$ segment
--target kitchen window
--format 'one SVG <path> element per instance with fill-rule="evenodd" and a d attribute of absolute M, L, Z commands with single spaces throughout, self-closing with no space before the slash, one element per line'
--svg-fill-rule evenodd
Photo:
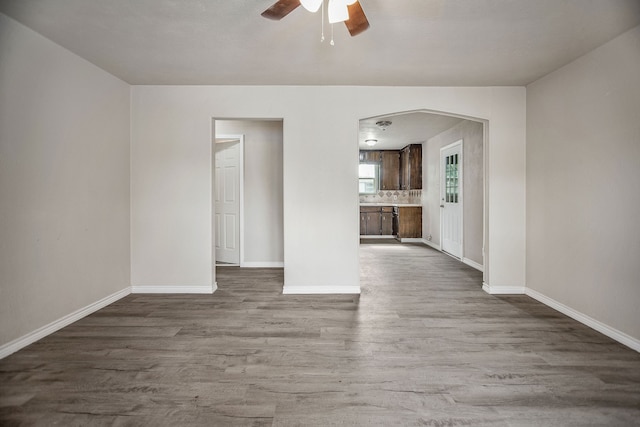
<path fill-rule="evenodd" d="M 379 167 L 377 164 L 359 163 L 359 194 L 374 194 L 378 191 L 379 185 Z"/>

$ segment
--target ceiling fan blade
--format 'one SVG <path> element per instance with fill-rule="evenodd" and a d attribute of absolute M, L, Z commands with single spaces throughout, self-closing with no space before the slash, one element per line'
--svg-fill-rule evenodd
<path fill-rule="evenodd" d="M 352 37 L 358 35 L 370 27 L 369 23 L 359 2 L 360 1 L 354 1 L 356 2 L 348 6 L 349 19 L 344 22 L 349 32 Z"/>
<path fill-rule="evenodd" d="M 271 6 L 261 14 L 263 17 L 274 20 L 279 20 L 283 18 L 299 6 L 301 5 L 300 0 L 279 0 Z"/>

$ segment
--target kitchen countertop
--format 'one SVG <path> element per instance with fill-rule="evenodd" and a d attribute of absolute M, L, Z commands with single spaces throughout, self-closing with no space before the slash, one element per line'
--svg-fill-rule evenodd
<path fill-rule="evenodd" d="M 393 207 L 419 207 L 423 206 L 421 204 L 401 203 L 360 203 L 359 205 L 362 207 L 390 206 Z"/>

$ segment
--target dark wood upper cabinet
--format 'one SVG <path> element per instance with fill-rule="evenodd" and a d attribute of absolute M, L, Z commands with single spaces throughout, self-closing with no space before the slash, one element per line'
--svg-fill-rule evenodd
<path fill-rule="evenodd" d="M 411 144 L 399 151 L 393 150 L 384 150 L 380 151 L 366 150 L 359 151 L 359 158 L 361 163 L 378 163 L 380 166 L 380 190 L 411 190 L 422 189 L 422 144 Z"/>
<path fill-rule="evenodd" d="M 406 189 L 409 179 L 409 174 L 410 172 L 408 160 L 409 153 L 408 151 L 408 147 L 404 148 L 406 149 L 401 149 L 399 157 L 400 162 L 399 177 L 400 187 L 402 190 Z"/>
<path fill-rule="evenodd" d="M 412 144 L 407 146 L 400 151 L 400 188 L 403 190 L 407 190 L 422 189 L 422 144 Z"/>
<path fill-rule="evenodd" d="M 400 166 L 400 155 L 398 151 L 386 150 L 388 151 L 382 151 L 381 174 L 380 179 L 380 190 L 400 190 L 400 180 L 399 176 Z"/>
<path fill-rule="evenodd" d="M 362 149 L 359 153 L 359 161 L 362 163 L 377 163 L 381 162 L 381 151 L 363 150 Z"/>

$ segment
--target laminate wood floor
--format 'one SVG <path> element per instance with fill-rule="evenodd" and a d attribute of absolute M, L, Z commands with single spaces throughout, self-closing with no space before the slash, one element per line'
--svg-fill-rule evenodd
<path fill-rule="evenodd" d="M 283 270 L 220 268 L 217 276 L 219 289 L 214 295 L 131 295 L 0 361 L 0 425 L 123 426 L 613 426 L 640 425 L 640 354 L 525 296 L 490 296 L 481 290 L 481 273 L 423 245 L 361 244 L 362 295 L 282 295 Z"/>

